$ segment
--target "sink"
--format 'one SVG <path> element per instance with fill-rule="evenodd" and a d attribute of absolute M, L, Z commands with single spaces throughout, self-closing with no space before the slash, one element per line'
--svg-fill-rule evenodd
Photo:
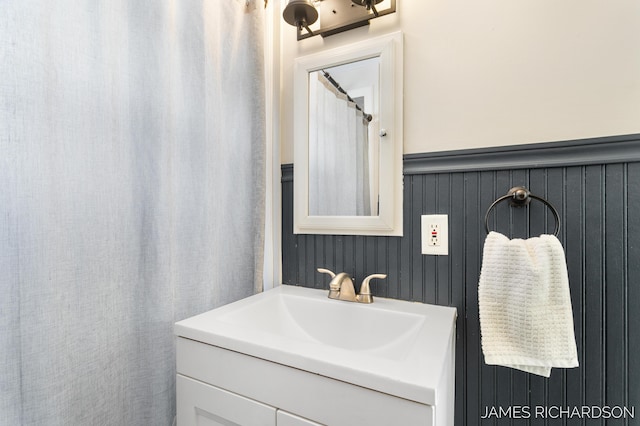
<path fill-rule="evenodd" d="M 175 324 L 175 332 L 177 336 L 193 340 L 393 395 L 424 404 L 435 405 L 438 398 L 437 391 L 453 372 L 456 308 L 376 297 L 373 304 L 360 304 L 328 299 L 328 291 L 294 286 L 282 285 L 273 289 L 184 320 Z"/>
<path fill-rule="evenodd" d="M 416 340 L 417 334 L 425 322 L 425 316 L 387 309 L 383 303 L 381 308 L 374 304 L 368 306 L 328 299 L 327 297 L 309 297 L 309 294 L 297 295 L 281 292 L 275 297 L 261 298 L 255 302 L 221 315 L 220 321 L 300 341 L 329 345 L 333 347 L 362 352 L 375 356 L 398 360 L 402 360 L 409 352 Z"/>

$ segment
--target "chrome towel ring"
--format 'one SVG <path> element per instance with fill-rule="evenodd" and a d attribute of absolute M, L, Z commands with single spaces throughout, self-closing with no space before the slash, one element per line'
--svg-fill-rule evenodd
<path fill-rule="evenodd" d="M 528 205 L 531 201 L 531 199 L 535 199 L 544 203 L 552 212 L 554 216 L 556 224 L 553 236 L 558 236 L 561 223 L 559 215 L 557 211 L 553 205 L 543 198 L 530 193 L 528 189 L 524 187 L 512 187 L 507 194 L 495 200 L 488 209 L 485 215 L 485 229 L 488 234 L 490 232 L 488 224 L 489 213 L 496 205 L 503 201 L 508 200 L 510 205 L 514 207 L 522 207 Z"/>

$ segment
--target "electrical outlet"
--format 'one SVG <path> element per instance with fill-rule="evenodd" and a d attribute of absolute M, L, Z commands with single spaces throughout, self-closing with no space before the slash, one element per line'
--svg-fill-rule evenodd
<path fill-rule="evenodd" d="M 422 241 L 422 254 L 437 255 L 448 255 L 448 215 L 421 215 Z"/>
<path fill-rule="evenodd" d="M 430 235 L 429 236 L 429 240 L 428 245 L 431 246 L 440 246 L 441 244 L 440 233 L 440 226 L 437 224 L 431 223 L 428 227 Z"/>

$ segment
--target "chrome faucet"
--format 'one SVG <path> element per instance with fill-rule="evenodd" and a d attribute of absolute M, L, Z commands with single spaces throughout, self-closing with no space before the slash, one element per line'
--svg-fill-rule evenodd
<path fill-rule="evenodd" d="M 385 274 L 373 274 L 366 277 L 363 281 L 360 289 L 360 293 L 356 294 L 352 278 L 345 272 L 343 272 L 336 274 L 327 269 L 321 268 L 317 268 L 317 272 L 328 274 L 332 278 L 329 287 L 329 298 L 346 301 L 364 303 L 373 303 L 373 297 L 371 294 L 369 282 L 373 279 L 383 279 L 388 276 Z"/>

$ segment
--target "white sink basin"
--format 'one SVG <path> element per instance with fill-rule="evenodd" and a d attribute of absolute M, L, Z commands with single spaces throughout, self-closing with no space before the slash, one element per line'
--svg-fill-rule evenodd
<path fill-rule="evenodd" d="M 176 323 L 175 330 L 177 335 L 380 391 L 396 395 L 418 402 L 434 405 L 436 401 L 436 390 L 443 379 L 443 371 L 453 367 L 454 328 L 456 313 L 455 308 L 408 302 L 376 297 L 373 304 L 361 304 L 328 299 L 328 291 L 283 285 L 268 291 Z"/>
<path fill-rule="evenodd" d="M 327 297 L 309 297 L 307 290 L 300 294 L 292 294 L 280 291 L 277 295 L 273 292 L 271 297 L 263 297 L 238 309 L 234 309 L 220 316 L 220 321 L 306 342 L 328 345 L 339 348 L 364 352 L 374 356 L 379 356 L 399 360 L 403 359 L 415 342 L 416 336 L 426 318 L 422 315 L 386 309 L 385 303 L 365 305 L 332 300 Z M 312 295 L 317 296 L 315 290 Z"/>

